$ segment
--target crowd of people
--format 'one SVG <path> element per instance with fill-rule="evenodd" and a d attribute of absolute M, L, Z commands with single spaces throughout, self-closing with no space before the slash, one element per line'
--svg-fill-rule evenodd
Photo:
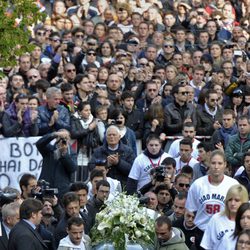
<path fill-rule="evenodd" d="M 215 0 L 179 0 L 174 1 L 158 0 L 51 0 L 36 1 L 45 18 L 33 26 L 29 42 L 34 48 L 32 52 L 17 56 L 17 66 L 3 68 L 0 78 L 0 134 L 3 138 L 41 136 L 35 145 L 43 158 L 41 173 L 38 179 L 30 173 L 24 173 L 19 181 L 20 192 L 12 187 L 3 188 L 4 193 L 16 194 L 15 201 L 2 206 L 1 213 L 0 248 L 4 250 L 81 249 L 91 249 L 91 229 L 96 222 L 96 214 L 106 206 L 105 200 L 111 201 L 121 192 L 142 197 L 147 208 L 154 211 L 155 227 L 155 250 L 186 249 L 220 249 L 235 250 L 250 249 L 250 207 L 249 202 L 250 180 L 250 0 L 235 1 Z"/>

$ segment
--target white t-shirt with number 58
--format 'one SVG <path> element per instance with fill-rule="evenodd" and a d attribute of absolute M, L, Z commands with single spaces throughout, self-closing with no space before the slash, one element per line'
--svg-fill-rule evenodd
<path fill-rule="evenodd" d="M 224 210 L 225 205 L 224 202 L 228 191 L 230 187 L 239 183 L 234 179 L 225 175 L 223 181 L 218 185 L 212 185 L 209 181 L 209 176 L 205 176 L 198 179 L 192 184 L 188 192 L 188 197 L 186 203 L 186 209 L 192 212 L 197 212 L 195 218 L 194 222 L 197 227 L 203 231 L 206 229 L 207 224 L 213 215 Z"/>

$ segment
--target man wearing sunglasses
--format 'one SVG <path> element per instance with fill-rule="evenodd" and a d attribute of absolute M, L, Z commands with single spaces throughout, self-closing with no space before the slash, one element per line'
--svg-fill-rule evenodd
<path fill-rule="evenodd" d="M 175 50 L 174 40 L 172 39 L 168 39 L 164 41 L 162 48 L 162 50 L 156 60 L 158 64 L 162 65 L 167 66 L 167 64 L 171 61 L 174 54 Z"/>
<path fill-rule="evenodd" d="M 206 93 L 205 98 L 205 104 L 201 107 L 202 108 L 197 110 L 197 135 L 210 136 L 212 135 L 214 131 L 220 128 L 221 128 L 222 120 L 222 115 L 223 113 L 222 108 L 219 107 L 218 102 L 218 95 L 216 91 L 214 90 L 210 90 Z"/>
<path fill-rule="evenodd" d="M 165 133 L 168 135 L 180 135 L 182 131 L 183 124 L 186 122 L 193 122 L 194 126 L 196 125 L 196 118 L 195 109 L 192 103 L 187 103 L 187 94 L 188 94 L 185 87 L 181 85 L 177 85 L 173 87 L 172 93 L 174 97 L 174 102 L 167 105 L 164 109 L 164 117 Z"/>
<path fill-rule="evenodd" d="M 183 192 L 188 192 L 188 191 L 190 187 L 190 179 L 186 174 L 182 173 L 181 173 L 177 175 L 175 179 L 175 189 L 176 189 L 178 193 Z"/>

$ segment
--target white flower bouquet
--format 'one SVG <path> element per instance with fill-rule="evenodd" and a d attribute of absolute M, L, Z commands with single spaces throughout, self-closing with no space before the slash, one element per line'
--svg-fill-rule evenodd
<path fill-rule="evenodd" d="M 139 206 L 139 199 L 134 196 L 128 196 L 123 193 L 121 193 L 110 202 L 107 202 L 107 207 L 96 215 L 96 222 L 91 232 L 93 245 L 97 245 L 106 242 L 110 242 L 114 244 L 115 249 L 124 250 L 126 249 L 126 243 L 131 242 L 137 243 L 143 246 L 152 246 L 154 238 L 154 220 L 151 219 L 147 213 L 147 209 Z"/>

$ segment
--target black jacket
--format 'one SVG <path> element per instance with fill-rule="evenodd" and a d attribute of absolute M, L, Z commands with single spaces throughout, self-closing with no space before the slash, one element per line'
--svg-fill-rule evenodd
<path fill-rule="evenodd" d="M 213 125 L 215 121 L 219 121 L 220 125 L 222 122 L 222 118 L 223 110 L 219 108 L 218 108 L 216 113 L 214 117 L 208 113 L 206 111 L 204 106 L 201 107 L 203 108 L 197 109 L 197 125 L 196 132 L 197 130 L 197 135 L 211 136 L 215 130 L 213 127 Z"/>
<path fill-rule="evenodd" d="M 8 240 L 6 232 L 4 227 L 2 223 L 3 222 L 0 222 L 1 224 L 1 229 L 2 235 L 0 237 L 0 249 L 3 250 L 7 250 L 8 248 Z"/>
<path fill-rule="evenodd" d="M 134 160 L 135 158 L 133 151 L 131 148 L 125 145 L 120 142 L 119 145 L 118 149 L 116 151 L 112 151 L 108 149 L 108 145 L 106 143 L 102 146 L 98 147 L 94 152 L 89 163 L 89 168 L 92 170 L 95 166 L 95 160 L 98 159 L 107 159 L 107 155 L 113 154 L 118 153 L 120 159 L 117 165 L 113 166 L 110 167 L 108 174 L 109 177 L 119 180 L 123 185 L 124 186 L 125 185 L 131 168 Z"/>
<path fill-rule="evenodd" d="M 171 135 L 176 135 L 181 134 L 182 129 L 184 120 L 188 118 L 191 118 L 193 124 L 196 126 L 196 115 L 194 106 L 191 104 L 186 104 L 182 106 L 181 106 L 175 102 L 167 105 L 164 109 L 164 120 L 166 132 L 166 134 Z"/>
<path fill-rule="evenodd" d="M 8 250 L 43 250 L 47 250 L 47 246 L 46 246 L 38 232 L 31 227 L 28 223 L 23 220 L 21 220 L 21 221 L 17 223 L 11 231 L 9 237 Z"/>
<path fill-rule="evenodd" d="M 71 182 L 71 175 L 75 172 L 77 168 L 76 161 L 76 153 L 71 149 L 69 153 L 68 153 L 63 156 L 61 156 L 57 159 L 54 154 L 56 147 L 55 145 L 50 145 L 50 143 L 56 136 L 52 133 L 42 137 L 42 138 L 37 141 L 36 145 L 39 151 L 43 157 L 42 170 L 39 179 L 43 179 L 50 183 L 51 188 L 58 188 L 59 192 L 58 196 L 60 197 L 69 190 L 69 186 Z"/>

